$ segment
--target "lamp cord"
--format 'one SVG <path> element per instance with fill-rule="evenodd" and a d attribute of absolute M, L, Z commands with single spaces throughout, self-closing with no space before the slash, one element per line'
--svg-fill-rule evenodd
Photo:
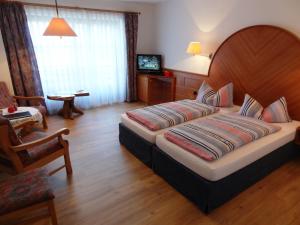
<path fill-rule="evenodd" d="M 57 17 L 59 17 L 59 13 L 58 8 L 57 0 L 55 0 L 55 4 L 56 8 Z"/>

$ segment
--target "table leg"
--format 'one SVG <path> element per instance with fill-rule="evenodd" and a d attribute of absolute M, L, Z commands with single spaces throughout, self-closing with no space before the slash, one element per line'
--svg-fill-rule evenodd
<path fill-rule="evenodd" d="M 69 108 L 68 115 L 69 113 L 68 117 L 69 115 L 69 119 L 73 120 L 74 119 L 73 115 L 74 103 L 74 99 L 70 101 L 69 104 Z"/>
<path fill-rule="evenodd" d="M 73 107 L 72 107 L 74 104 L 74 100 L 65 100 L 64 103 L 63 107 L 59 112 L 59 114 L 63 116 L 65 120 L 66 119 L 73 119 L 73 115 L 72 117 L 73 109 L 72 111 Z"/>
<path fill-rule="evenodd" d="M 85 113 L 83 111 L 74 105 L 73 106 L 73 112 L 76 113 L 83 115 Z"/>
<path fill-rule="evenodd" d="M 74 119 L 73 114 L 73 113 L 77 113 L 78 114 L 83 115 L 84 113 L 81 109 L 77 108 L 74 103 L 74 99 L 70 100 L 64 100 L 63 108 L 59 111 L 59 114 L 65 118 L 66 119 Z"/>

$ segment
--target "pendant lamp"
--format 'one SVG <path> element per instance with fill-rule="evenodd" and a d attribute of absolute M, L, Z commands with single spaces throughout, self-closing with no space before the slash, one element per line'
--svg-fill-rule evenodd
<path fill-rule="evenodd" d="M 77 36 L 76 34 L 71 27 L 66 21 L 65 19 L 59 17 L 58 7 L 57 0 L 55 0 L 55 5 L 56 9 L 57 17 L 53 17 L 50 22 L 48 26 L 43 35 L 46 36 L 61 36 L 59 37 L 68 36 Z"/>

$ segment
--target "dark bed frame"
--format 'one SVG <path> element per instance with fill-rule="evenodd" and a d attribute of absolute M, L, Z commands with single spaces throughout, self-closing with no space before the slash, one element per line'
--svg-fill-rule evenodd
<path fill-rule="evenodd" d="M 204 213 L 208 213 L 225 203 L 278 168 L 285 163 L 300 156 L 300 146 L 292 142 L 285 145 L 249 165 L 218 181 L 210 181 L 200 176 L 191 170 L 175 160 L 160 149 L 156 145 L 151 143 L 144 139 L 121 123 L 119 125 L 119 140 L 122 145 L 146 165 L 154 170 L 153 171 L 164 179 L 178 191 L 198 206 Z"/>
<path fill-rule="evenodd" d="M 161 150 L 156 146 L 154 146 L 153 155 L 153 171 L 164 179 L 178 191 L 198 206 L 204 213 L 208 213 L 228 201 L 278 168 L 285 163 L 300 155 L 300 150 L 299 146 L 292 142 L 287 144 L 249 165 L 218 181 L 210 181 L 205 179 L 172 158 Z"/>
<path fill-rule="evenodd" d="M 149 142 L 131 130 L 121 123 L 119 125 L 119 140 L 121 144 L 125 146 L 127 150 L 128 150 L 146 165 L 151 168 L 152 168 L 152 153 L 153 147 L 155 144 Z"/>

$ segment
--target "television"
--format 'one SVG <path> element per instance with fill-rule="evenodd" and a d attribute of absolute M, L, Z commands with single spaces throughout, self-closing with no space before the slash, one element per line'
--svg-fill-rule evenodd
<path fill-rule="evenodd" d="M 138 54 L 137 57 L 137 68 L 138 72 L 148 73 L 150 74 L 161 75 L 162 71 L 162 59 L 161 55 L 145 54 Z"/>

